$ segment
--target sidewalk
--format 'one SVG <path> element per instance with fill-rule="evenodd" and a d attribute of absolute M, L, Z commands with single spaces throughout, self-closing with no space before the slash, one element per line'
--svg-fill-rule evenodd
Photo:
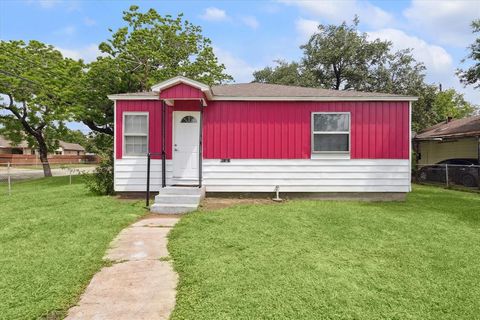
<path fill-rule="evenodd" d="M 146 319 L 150 320 L 161 319 L 168 319 L 175 305 L 176 286 L 178 278 L 172 267 L 171 262 L 161 260 L 168 257 L 167 244 L 167 234 L 179 218 L 151 217 L 137 222 L 122 231 L 112 243 L 104 259 L 113 261 L 113 266 L 105 267 L 93 277 L 77 306 L 72 307 L 68 313 L 67 320 L 93 319 L 103 320 L 118 319 Z"/>

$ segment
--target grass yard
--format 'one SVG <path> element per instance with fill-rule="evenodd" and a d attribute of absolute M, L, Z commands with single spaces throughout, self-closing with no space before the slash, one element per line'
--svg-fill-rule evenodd
<path fill-rule="evenodd" d="M 102 197 L 90 195 L 81 183 L 68 184 L 68 177 L 58 177 L 23 182 L 16 182 L 11 196 L 6 195 L 6 188 L 0 188 L 0 319 L 61 319 L 70 305 L 76 301 L 91 278 L 105 263 L 101 260 L 110 242 L 121 230 L 145 212 L 140 201 L 135 203 L 120 201 L 110 197 Z"/>
<path fill-rule="evenodd" d="M 197 212 L 184 217 L 170 233 L 169 249 L 180 277 L 176 307 L 171 319 L 444 319 L 480 319 L 480 195 L 417 185 L 405 203 L 378 203 L 291 201 L 282 205 L 245 205 L 209 212 Z"/>

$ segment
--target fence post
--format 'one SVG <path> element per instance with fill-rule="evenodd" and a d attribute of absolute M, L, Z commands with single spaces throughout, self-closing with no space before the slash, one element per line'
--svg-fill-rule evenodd
<path fill-rule="evenodd" d="M 446 186 L 447 188 L 449 187 L 449 183 L 448 168 L 448 163 L 445 164 L 446 170 Z"/>
<path fill-rule="evenodd" d="M 71 186 L 72 182 L 72 170 L 70 167 L 69 172 L 69 183 Z"/>
<path fill-rule="evenodd" d="M 7 172 L 8 188 L 8 194 L 11 195 L 11 184 L 10 167 L 10 162 L 8 162 L 7 167 Z"/>

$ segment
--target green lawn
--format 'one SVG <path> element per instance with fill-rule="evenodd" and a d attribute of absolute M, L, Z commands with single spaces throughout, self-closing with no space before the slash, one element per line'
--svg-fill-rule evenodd
<path fill-rule="evenodd" d="M 184 217 L 170 234 L 169 249 L 180 277 L 176 306 L 172 319 L 435 319 L 480 319 L 480 195 L 417 185 L 406 202 L 382 203 L 291 201 L 283 205 L 238 206 L 211 212 L 197 212 Z"/>
<path fill-rule="evenodd" d="M 59 177 L 23 182 L 16 182 L 11 196 L 6 195 L 5 184 L 0 186 L 0 319 L 61 319 L 70 305 L 75 302 L 95 272 L 105 264 L 102 259 L 109 243 L 119 231 L 145 212 L 140 202 L 135 203 L 122 201 L 109 197 L 102 197 L 90 195 L 78 178 L 73 180 L 77 182 L 69 186 L 67 177 Z"/>

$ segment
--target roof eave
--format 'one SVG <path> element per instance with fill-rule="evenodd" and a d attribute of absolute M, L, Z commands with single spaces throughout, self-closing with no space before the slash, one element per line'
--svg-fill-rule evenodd
<path fill-rule="evenodd" d="M 289 96 L 285 97 L 279 96 L 271 97 L 273 96 L 268 97 L 250 96 L 252 97 L 240 96 L 218 96 L 214 95 L 208 100 L 219 101 L 417 101 L 419 97 L 401 96 L 396 97 L 388 96 L 375 96 L 377 97 L 368 96 L 334 97 L 327 97 L 311 96 L 307 97 L 297 96 Z"/>
<path fill-rule="evenodd" d="M 159 95 L 132 95 L 118 94 L 114 94 L 110 95 L 107 95 L 108 99 L 115 101 L 116 100 L 160 100 L 160 99 Z"/>
<path fill-rule="evenodd" d="M 480 132 L 476 132 L 466 133 L 462 133 L 445 135 L 441 135 L 426 137 L 415 137 L 414 140 L 421 141 L 428 141 L 442 139 L 448 139 L 467 138 L 471 138 L 480 137 Z"/>

